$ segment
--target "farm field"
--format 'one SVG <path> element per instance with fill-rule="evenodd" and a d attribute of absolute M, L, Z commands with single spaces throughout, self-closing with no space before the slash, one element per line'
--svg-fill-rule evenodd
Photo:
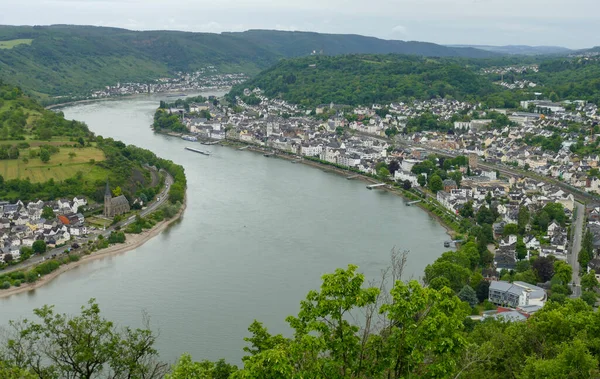
<path fill-rule="evenodd" d="M 25 44 L 30 46 L 33 40 L 34 39 L 13 39 L 15 40 L 0 41 L 0 49 L 11 49 L 15 47 L 16 46 Z"/>
<path fill-rule="evenodd" d="M 82 172 L 85 178 L 89 180 L 101 179 L 107 176 L 108 172 L 104 169 L 96 166 L 89 162 L 93 159 L 96 163 L 105 159 L 104 154 L 101 150 L 94 147 L 80 148 L 69 148 L 61 147 L 59 152 L 51 156 L 49 163 L 44 163 L 38 158 L 29 158 L 28 163 L 23 162 L 23 157 L 28 156 L 28 150 L 22 150 L 21 158 L 10 160 L 0 160 L 0 174 L 7 180 L 18 178 L 20 179 L 29 178 L 33 183 L 44 182 L 52 178 L 56 181 L 62 181 L 71 177 L 75 176 L 78 172 Z M 72 158 L 68 155 L 72 152 L 76 154 Z"/>

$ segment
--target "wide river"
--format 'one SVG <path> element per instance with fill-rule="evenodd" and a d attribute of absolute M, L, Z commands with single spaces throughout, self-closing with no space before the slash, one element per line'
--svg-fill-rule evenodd
<path fill-rule="evenodd" d="M 75 313 L 91 298 L 97 298 L 104 316 L 122 325 L 140 326 L 144 310 L 150 315 L 153 328 L 160 331 L 158 348 L 163 360 L 174 361 L 181 353 L 190 352 L 196 360 L 225 358 L 233 363 L 239 363 L 248 326 L 255 319 L 264 322 L 271 332 L 290 334 L 284 317 L 298 312 L 300 302 L 309 290 L 319 288 L 321 275 L 353 263 L 370 279 L 377 278 L 381 269 L 388 266 L 391 248 L 410 251 L 405 279 L 421 277 L 425 266 L 433 261 L 444 251 L 443 242 L 448 239 L 444 229 L 420 208 L 407 206 L 401 198 L 383 191 L 368 191 L 362 181 L 354 181 L 307 166 L 226 147 L 206 147 L 214 153 L 209 157 L 183 150 L 194 143 L 153 133 L 150 127 L 153 113 L 163 96 L 151 96 L 76 105 L 63 109 L 67 118 L 85 121 L 95 133 L 149 149 L 184 166 L 188 177 L 187 208 L 181 221 L 139 248 L 121 255 L 94 261 L 71 270 L 39 289 L 0 300 L 0 325 L 9 320 L 32 316 L 32 309 L 47 304 L 54 304 L 59 312 Z"/>

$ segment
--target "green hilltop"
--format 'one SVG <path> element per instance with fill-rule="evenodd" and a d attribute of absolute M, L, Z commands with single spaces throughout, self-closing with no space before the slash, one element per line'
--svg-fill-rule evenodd
<path fill-rule="evenodd" d="M 132 31 L 123 29 L 87 26 L 54 25 L 50 26 L 0 26 L 0 79 L 7 80 L 39 98 L 85 94 L 89 91 L 122 82 L 144 82 L 180 71 L 191 71 L 211 65 L 216 67 L 221 73 L 240 72 L 253 75 L 274 64 L 281 58 L 310 55 L 314 50 L 329 55 L 364 53 L 397 53 L 430 56 L 455 56 L 477 58 L 494 56 L 494 53 L 470 48 L 455 48 L 420 42 L 390 41 L 355 35 L 336 35 L 302 32 L 287 32 L 258 30 L 239 33 L 226 33 L 220 34 L 171 31 Z"/>
<path fill-rule="evenodd" d="M 160 186 L 152 183 L 151 173 L 143 167 L 149 165 L 164 168 L 175 177 L 175 192 L 171 197 L 176 201 L 182 201 L 185 184 L 185 178 L 182 167 L 159 158 L 152 152 L 108 138 L 94 135 L 83 122 L 66 120 L 61 112 L 56 113 L 45 109 L 33 99 L 24 95 L 19 88 L 0 82 L 0 198 L 8 201 L 52 200 L 57 198 L 83 195 L 97 201 L 102 201 L 107 177 L 113 186 L 119 186 L 127 197 L 131 200 L 140 196 L 151 199 L 160 190 Z"/>

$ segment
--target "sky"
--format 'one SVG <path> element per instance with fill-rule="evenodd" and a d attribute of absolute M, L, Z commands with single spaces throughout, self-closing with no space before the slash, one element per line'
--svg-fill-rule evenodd
<path fill-rule="evenodd" d="M 74 24 L 119 27 L 136 30 L 179 30 L 201 32 L 243 31 L 250 29 L 269 29 L 311 31 L 327 33 L 358 34 L 388 39 L 423 41 L 445 44 L 524 45 L 546 45 L 582 48 L 600 45 L 600 37 L 594 32 L 600 18 L 600 0 L 351 0 L 97 0 L 1 0 L 0 24 L 20 25 Z"/>

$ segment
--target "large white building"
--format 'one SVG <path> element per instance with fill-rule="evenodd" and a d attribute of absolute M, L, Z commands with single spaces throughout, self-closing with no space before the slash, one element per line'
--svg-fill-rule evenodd
<path fill-rule="evenodd" d="M 514 308 L 531 305 L 545 306 L 544 305 L 547 299 L 547 295 L 544 289 L 528 283 L 517 281 L 512 283 L 503 281 L 493 281 L 490 283 L 489 294 L 489 301 L 494 304 L 504 306 L 509 306 Z"/>

